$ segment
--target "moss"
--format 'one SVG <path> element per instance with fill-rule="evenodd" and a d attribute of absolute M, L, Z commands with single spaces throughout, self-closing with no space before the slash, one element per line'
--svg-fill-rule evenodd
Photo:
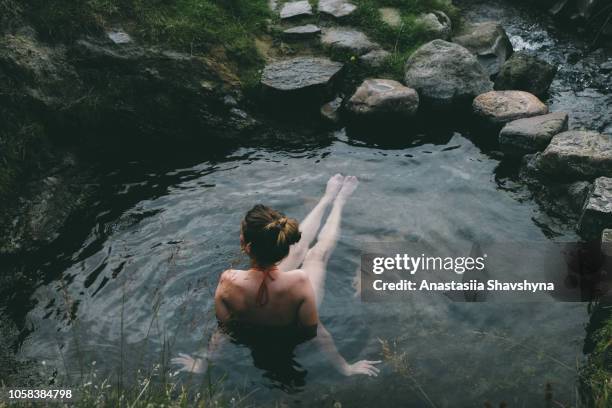
<path fill-rule="evenodd" d="M 589 406 L 596 408 L 608 408 L 612 406 L 612 318 L 609 318 L 602 327 L 595 332 L 592 339 L 595 345 L 594 349 L 589 356 L 588 363 L 583 369 L 581 375 L 582 381 L 585 389 L 583 394 L 587 397 Z"/>

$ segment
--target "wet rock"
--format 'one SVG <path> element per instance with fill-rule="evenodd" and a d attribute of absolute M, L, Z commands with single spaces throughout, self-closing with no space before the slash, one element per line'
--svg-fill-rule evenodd
<path fill-rule="evenodd" d="M 364 65 L 371 68 L 377 68 L 381 66 L 387 58 L 392 54 L 387 51 L 381 49 L 377 49 L 369 52 L 359 57 L 359 61 Z"/>
<path fill-rule="evenodd" d="M 346 17 L 352 14 L 357 8 L 357 6 L 345 0 L 319 0 L 318 5 L 318 9 L 319 13 L 333 17 L 338 19 Z"/>
<path fill-rule="evenodd" d="M 612 61 L 610 61 L 603 63 L 600 67 L 600 71 L 605 74 L 607 74 L 612 73 Z"/>
<path fill-rule="evenodd" d="M 320 112 L 323 119 L 331 123 L 337 123 L 340 121 L 340 117 L 339 112 L 343 101 L 342 97 L 339 96 L 334 99 L 326 103 L 321 107 Z"/>
<path fill-rule="evenodd" d="M 478 62 L 475 56 L 462 46 L 441 40 L 434 40 L 421 47 L 410 56 L 405 65 L 405 74 L 404 81 L 406 85 L 417 90 L 422 102 L 432 108 L 446 109 L 456 105 L 465 104 L 470 104 L 476 96 L 491 90 L 493 86 L 486 73 Z"/>
<path fill-rule="evenodd" d="M 310 4 L 307 0 L 303 0 L 299 1 L 296 1 L 284 3 L 281 9 L 280 13 L 280 17 L 282 20 L 295 19 L 303 17 L 307 17 L 312 15 L 312 8 Z"/>
<path fill-rule="evenodd" d="M 399 27 L 401 24 L 401 16 L 399 10 L 395 8 L 391 7 L 384 7 L 379 9 L 379 13 L 382 21 L 388 25 L 392 27 Z"/>
<path fill-rule="evenodd" d="M 584 206 L 579 223 L 579 232 L 584 238 L 591 239 L 598 238 L 604 229 L 612 227 L 612 178 L 602 177 L 598 177 L 595 181 L 591 192 Z"/>
<path fill-rule="evenodd" d="M 422 14 L 417 18 L 417 22 L 424 28 L 428 36 L 433 39 L 440 39 L 447 40 L 450 38 L 452 31 L 452 24 L 450 18 L 443 12 L 438 10 Z"/>
<path fill-rule="evenodd" d="M 520 153 L 540 151 L 546 148 L 553 136 L 568 129 L 568 117 L 567 113 L 559 112 L 528 118 L 520 119 L 507 123 L 501 131 L 499 135 L 499 143 L 502 150 L 511 153 L 516 152 Z"/>
<path fill-rule="evenodd" d="M 612 176 L 612 137 L 592 131 L 567 131 L 554 136 L 548 146 L 541 155 L 540 166 L 541 170 L 549 175 L 561 177 L 569 177 L 581 179 L 590 179 L 600 176 Z"/>
<path fill-rule="evenodd" d="M 358 88 L 348 102 L 346 108 L 351 115 L 358 116 L 375 116 L 380 117 L 384 116 L 407 117 L 411 117 L 415 115 L 418 109 L 419 103 L 419 98 L 417 93 L 414 89 L 409 88 L 394 80 L 382 79 L 366 79 Z"/>
<path fill-rule="evenodd" d="M 333 82 L 343 67 L 341 63 L 332 61 L 326 58 L 316 57 L 298 57 L 279 61 L 268 65 L 264 68 L 261 79 L 261 83 L 265 90 L 272 91 L 277 94 L 282 94 L 287 95 L 292 93 L 298 95 L 306 92 L 310 94 L 315 93 L 321 95 L 331 87 Z"/>
<path fill-rule="evenodd" d="M 539 96 L 544 95 L 548 90 L 557 72 L 558 68 L 538 58 L 522 52 L 517 52 L 503 64 L 499 73 L 495 79 L 495 89 L 500 90 L 520 90 L 529 92 Z"/>
<path fill-rule="evenodd" d="M 371 50 L 380 48 L 380 46 L 374 42 L 373 42 L 362 32 L 352 28 L 337 27 L 339 28 L 332 28 L 324 29 L 321 42 L 324 46 L 336 51 L 349 52 L 358 55 L 364 54 Z"/>
<path fill-rule="evenodd" d="M 591 183 L 584 181 L 580 181 L 569 184 L 567 187 L 567 193 L 571 205 L 574 210 L 580 210 L 584 207 L 585 201 L 589 195 L 592 187 Z"/>
<path fill-rule="evenodd" d="M 547 114 L 548 110 L 547 106 L 543 103 L 535 96 L 529 93 L 521 91 L 491 91 L 480 95 L 474 99 L 473 106 L 473 110 L 475 115 L 485 120 L 485 122 L 491 125 L 503 125 L 514 120 Z"/>
<path fill-rule="evenodd" d="M 513 54 L 513 47 L 503 27 L 497 22 L 490 21 L 468 25 L 460 31 L 458 35 L 453 38 L 453 42 L 460 44 L 469 50 L 477 56 L 479 61 L 491 77 L 500 71 L 502 64 Z"/>
<path fill-rule="evenodd" d="M 283 31 L 283 37 L 287 39 L 296 40 L 313 38 L 317 36 L 321 33 L 321 29 L 317 26 L 313 24 L 308 24 L 306 25 L 298 26 L 289 28 Z"/>

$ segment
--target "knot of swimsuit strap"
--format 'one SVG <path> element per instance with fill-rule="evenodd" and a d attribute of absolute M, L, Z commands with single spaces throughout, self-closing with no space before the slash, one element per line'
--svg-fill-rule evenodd
<path fill-rule="evenodd" d="M 262 282 L 260 285 L 256 298 L 256 304 L 259 306 L 263 306 L 268 303 L 269 298 L 268 293 L 268 289 L 266 283 L 266 279 L 275 280 L 271 275 L 272 269 L 262 270 L 263 276 Z"/>

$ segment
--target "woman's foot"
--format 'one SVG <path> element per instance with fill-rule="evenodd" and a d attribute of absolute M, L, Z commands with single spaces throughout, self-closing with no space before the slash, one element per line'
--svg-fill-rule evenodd
<path fill-rule="evenodd" d="M 359 184 L 358 179 L 354 176 L 348 176 L 344 178 L 344 182 L 337 196 L 337 200 L 339 200 L 344 203 L 353 193 Z"/>
<path fill-rule="evenodd" d="M 345 178 L 340 174 L 336 174 L 329 179 L 327 183 L 325 194 L 325 198 L 332 200 L 335 198 L 343 185 Z"/>

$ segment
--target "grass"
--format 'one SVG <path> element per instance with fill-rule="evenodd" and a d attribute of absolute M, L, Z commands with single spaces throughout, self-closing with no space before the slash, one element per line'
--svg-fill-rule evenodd
<path fill-rule="evenodd" d="M 588 363 L 582 371 L 581 376 L 586 389 L 584 394 L 591 398 L 589 406 L 596 408 L 607 408 L 612 407 L 612 319 L 608 319 L 603 326 L 594 335 L 595 348 L 589 357 Z"/>

